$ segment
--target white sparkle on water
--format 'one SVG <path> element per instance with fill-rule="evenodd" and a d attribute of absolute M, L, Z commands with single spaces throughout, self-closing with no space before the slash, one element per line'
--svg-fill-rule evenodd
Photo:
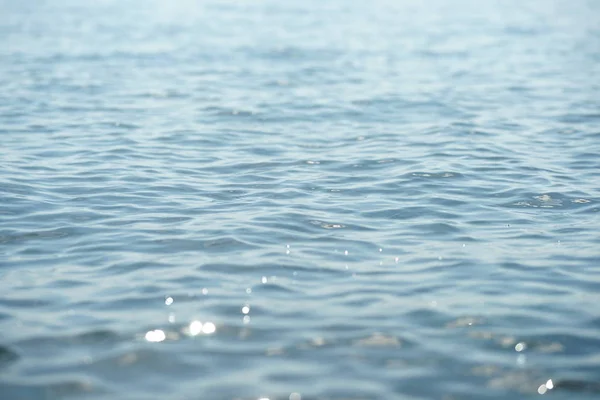
<path fill-rule="evenodd" d="M 165 340 L 166 336 L 166 335 L 163 330 L 155 329 L 157 330 L 148 331 L 145 335 L 145 339 L 150 342 L 161 342 Z"/>

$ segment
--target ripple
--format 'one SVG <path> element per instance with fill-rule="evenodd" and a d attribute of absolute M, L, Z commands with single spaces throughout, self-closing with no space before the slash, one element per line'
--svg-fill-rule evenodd
<path fill-rule="evenodd" d="M 2 346 L 0 346 L 0 368 L 2 368 L 7 366 L 15 362 L 20 358 L 18 354 L 14 351 L 9 348 Z"/>
<path fill-rule="evenodd" d="M 600 386 L 597 382 L 574 380 L 560 380 L 554 383 L 554 389 L 561 391 L 580 392 L 592 394 L 596 394 L 600 393 Z"/>

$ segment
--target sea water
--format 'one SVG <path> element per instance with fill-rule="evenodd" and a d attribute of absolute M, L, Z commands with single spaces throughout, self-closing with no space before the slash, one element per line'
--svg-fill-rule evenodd
<path fill-rule="evenodd" d="M 267 0 L 245 1 L 4 1 L 0 1 L 0 399 L 46 399 L 268 399 L 272 400 L 351 399 L 598 399 L 600 393 L 600 2 L 581 0 L 433 1 Z"/>

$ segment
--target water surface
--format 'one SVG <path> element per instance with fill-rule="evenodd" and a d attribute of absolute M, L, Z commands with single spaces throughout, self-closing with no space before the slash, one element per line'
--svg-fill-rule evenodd
<path fill-rule="evenodd" d="M 4 1 L 0 2 L 0 398 L 5 399 L 427 399 L 591 399 L 600 397 L 600 5 L 595 1 L 315 1 Z"/>

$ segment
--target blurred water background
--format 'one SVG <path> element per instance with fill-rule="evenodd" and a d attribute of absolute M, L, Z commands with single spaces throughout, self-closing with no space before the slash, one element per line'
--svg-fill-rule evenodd
<path fill-rule="evenodd" d="M 600 2 L 589 0 L 423 1 L 359 0 L 153 1 L 1 1 L 0 11 L 0 399 L 37 399 L 335 399 L 600 399 Z"/>

